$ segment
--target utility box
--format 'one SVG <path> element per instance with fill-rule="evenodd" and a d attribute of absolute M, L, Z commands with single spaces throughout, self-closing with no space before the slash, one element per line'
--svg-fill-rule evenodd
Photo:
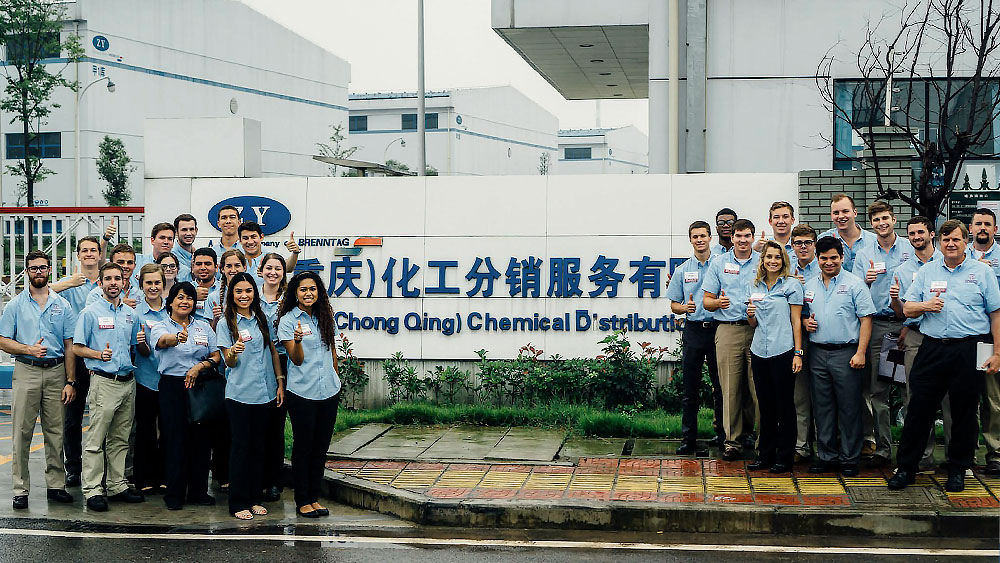
<path fill-rule="evenodd" d="M 172 119 L 145 119 L 144 126 L 145 178 L 192 178 L 203 177 L 226 178 L 246 178 L 261 177 L 261 122 L 252 119 L 233 117 Z"/>

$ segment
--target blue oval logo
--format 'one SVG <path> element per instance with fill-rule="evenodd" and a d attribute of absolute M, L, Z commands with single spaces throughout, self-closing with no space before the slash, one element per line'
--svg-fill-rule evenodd
<path fill-rule="evenodd" d="M 110 48 L 110 43 L 106 36 L 98 35 L 93 38 L 93 44 L 95 48 L 99 51 L 106 51 Z"/>
<path fill-rule="evenodd" d="M 254 221 L 259 224 L 265 236 L 276 233 L 287 227 L 291 219 L 290 211 L 285 205 L 271 198 L 260 196 L 235 196 L 220 201 L 211 208 L 208 214 L 209 219 L 215 229 L 219 230 L 217 223 L 220 208 L 226 205 L 230 205 L 236 208 L 239 212 L 242 222 Z"/>

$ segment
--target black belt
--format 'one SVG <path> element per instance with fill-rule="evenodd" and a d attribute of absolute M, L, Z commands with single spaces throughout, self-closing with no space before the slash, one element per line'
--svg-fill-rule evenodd
<path fill-rule="evenodd" d="M 132 380 L 134 376 L 134 372 L 130 372 L 124 375 L 119 375 L 101 371 L 97 370 L 90 370 L 90 374 L 99 376 L 110 379 L 117 382 L 127 382 Z"/>
<path fill-rule="evenodd" d="M 64 357 L 41 359 L 34 359 L 18 357 L 15 357 L 14 360 L 23 364 L 35 367 L 46 369 L 54 367 L 63 363 L 64 361 Z"/>
<path fill-rule="evenodd" d="M 716 326 L 716 321 L 697 321 L 685 320 L 685 328 L 691 327 L 695 328 L 706 329 L 714 329 Z"/>
<path fill-rule="evenodd" d="M 876 320 L 888 322 L 900 322 L 904 320 L 904 319 L 895 316 L 889 315 L 873 315 L 872 319 Z"/>
<path fill-rule="evenodd" d="M 748 320 L 740 320 L 732 321 L 720 320 L 714 321 L 719 324 L 732 325 L 745 326 L 749 326 Z"/>
<path fill-rule="evenodd" d="M 857 347 L 857 343 L 851 343 L 829 344 L 825 343 L 811 342 L 811 344 L 821 349 L 829 351 L 834 351 L 841 350 L 854 347 Z"/>
<path fill-rule="evenodd" d="M 937 338 L 924 335 L 925 340 L 935 341 L 942 344 L 951 344 L 971 342 L 988 342 L 991 340 L 990 335 L 975 335 L 958 338 Z"/>

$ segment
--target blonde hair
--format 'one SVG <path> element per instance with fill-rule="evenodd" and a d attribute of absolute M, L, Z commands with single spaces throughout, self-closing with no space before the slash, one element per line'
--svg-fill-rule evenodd
<path fill-rule="evenodd" d="M 772 240 L 764 241 L 764 246 L 760 252 L 760 256 L 755 280 L 755 284 L 760 282 L 766 278 L 766 271 L 764 263 L 764 256 L 768 249 L 774 249 L 778 251 L 782 261 L 782 266 L 778 273 L 779 278 L 789 277 L 790 273 L 790 260 L 784 248 L 779 244 Z"/>

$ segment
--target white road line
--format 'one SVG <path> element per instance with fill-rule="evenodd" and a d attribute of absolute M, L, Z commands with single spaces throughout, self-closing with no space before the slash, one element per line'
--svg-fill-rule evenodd
<path fill-rule="evenodd" d="M 27 536 L 86 539 L 213 541 L 256 541 L 355 544 L 396 544 L 403 545 L 531 548 L 632 550 L 641 551 L 711 551 L 837 555 L 927 556 L 932 557 L 952 556 L 997 558 L 997 550 L 857 547 L 837 547 L 746 545 L 625 543 L 578 541 L 527 541 L 484 539 L 415 538 L 397 537 L 267 535 L 247 534 L 240 535 L 155 533 L 151 534 L 87 532 L 0 528 L 0 536 Z"/>

